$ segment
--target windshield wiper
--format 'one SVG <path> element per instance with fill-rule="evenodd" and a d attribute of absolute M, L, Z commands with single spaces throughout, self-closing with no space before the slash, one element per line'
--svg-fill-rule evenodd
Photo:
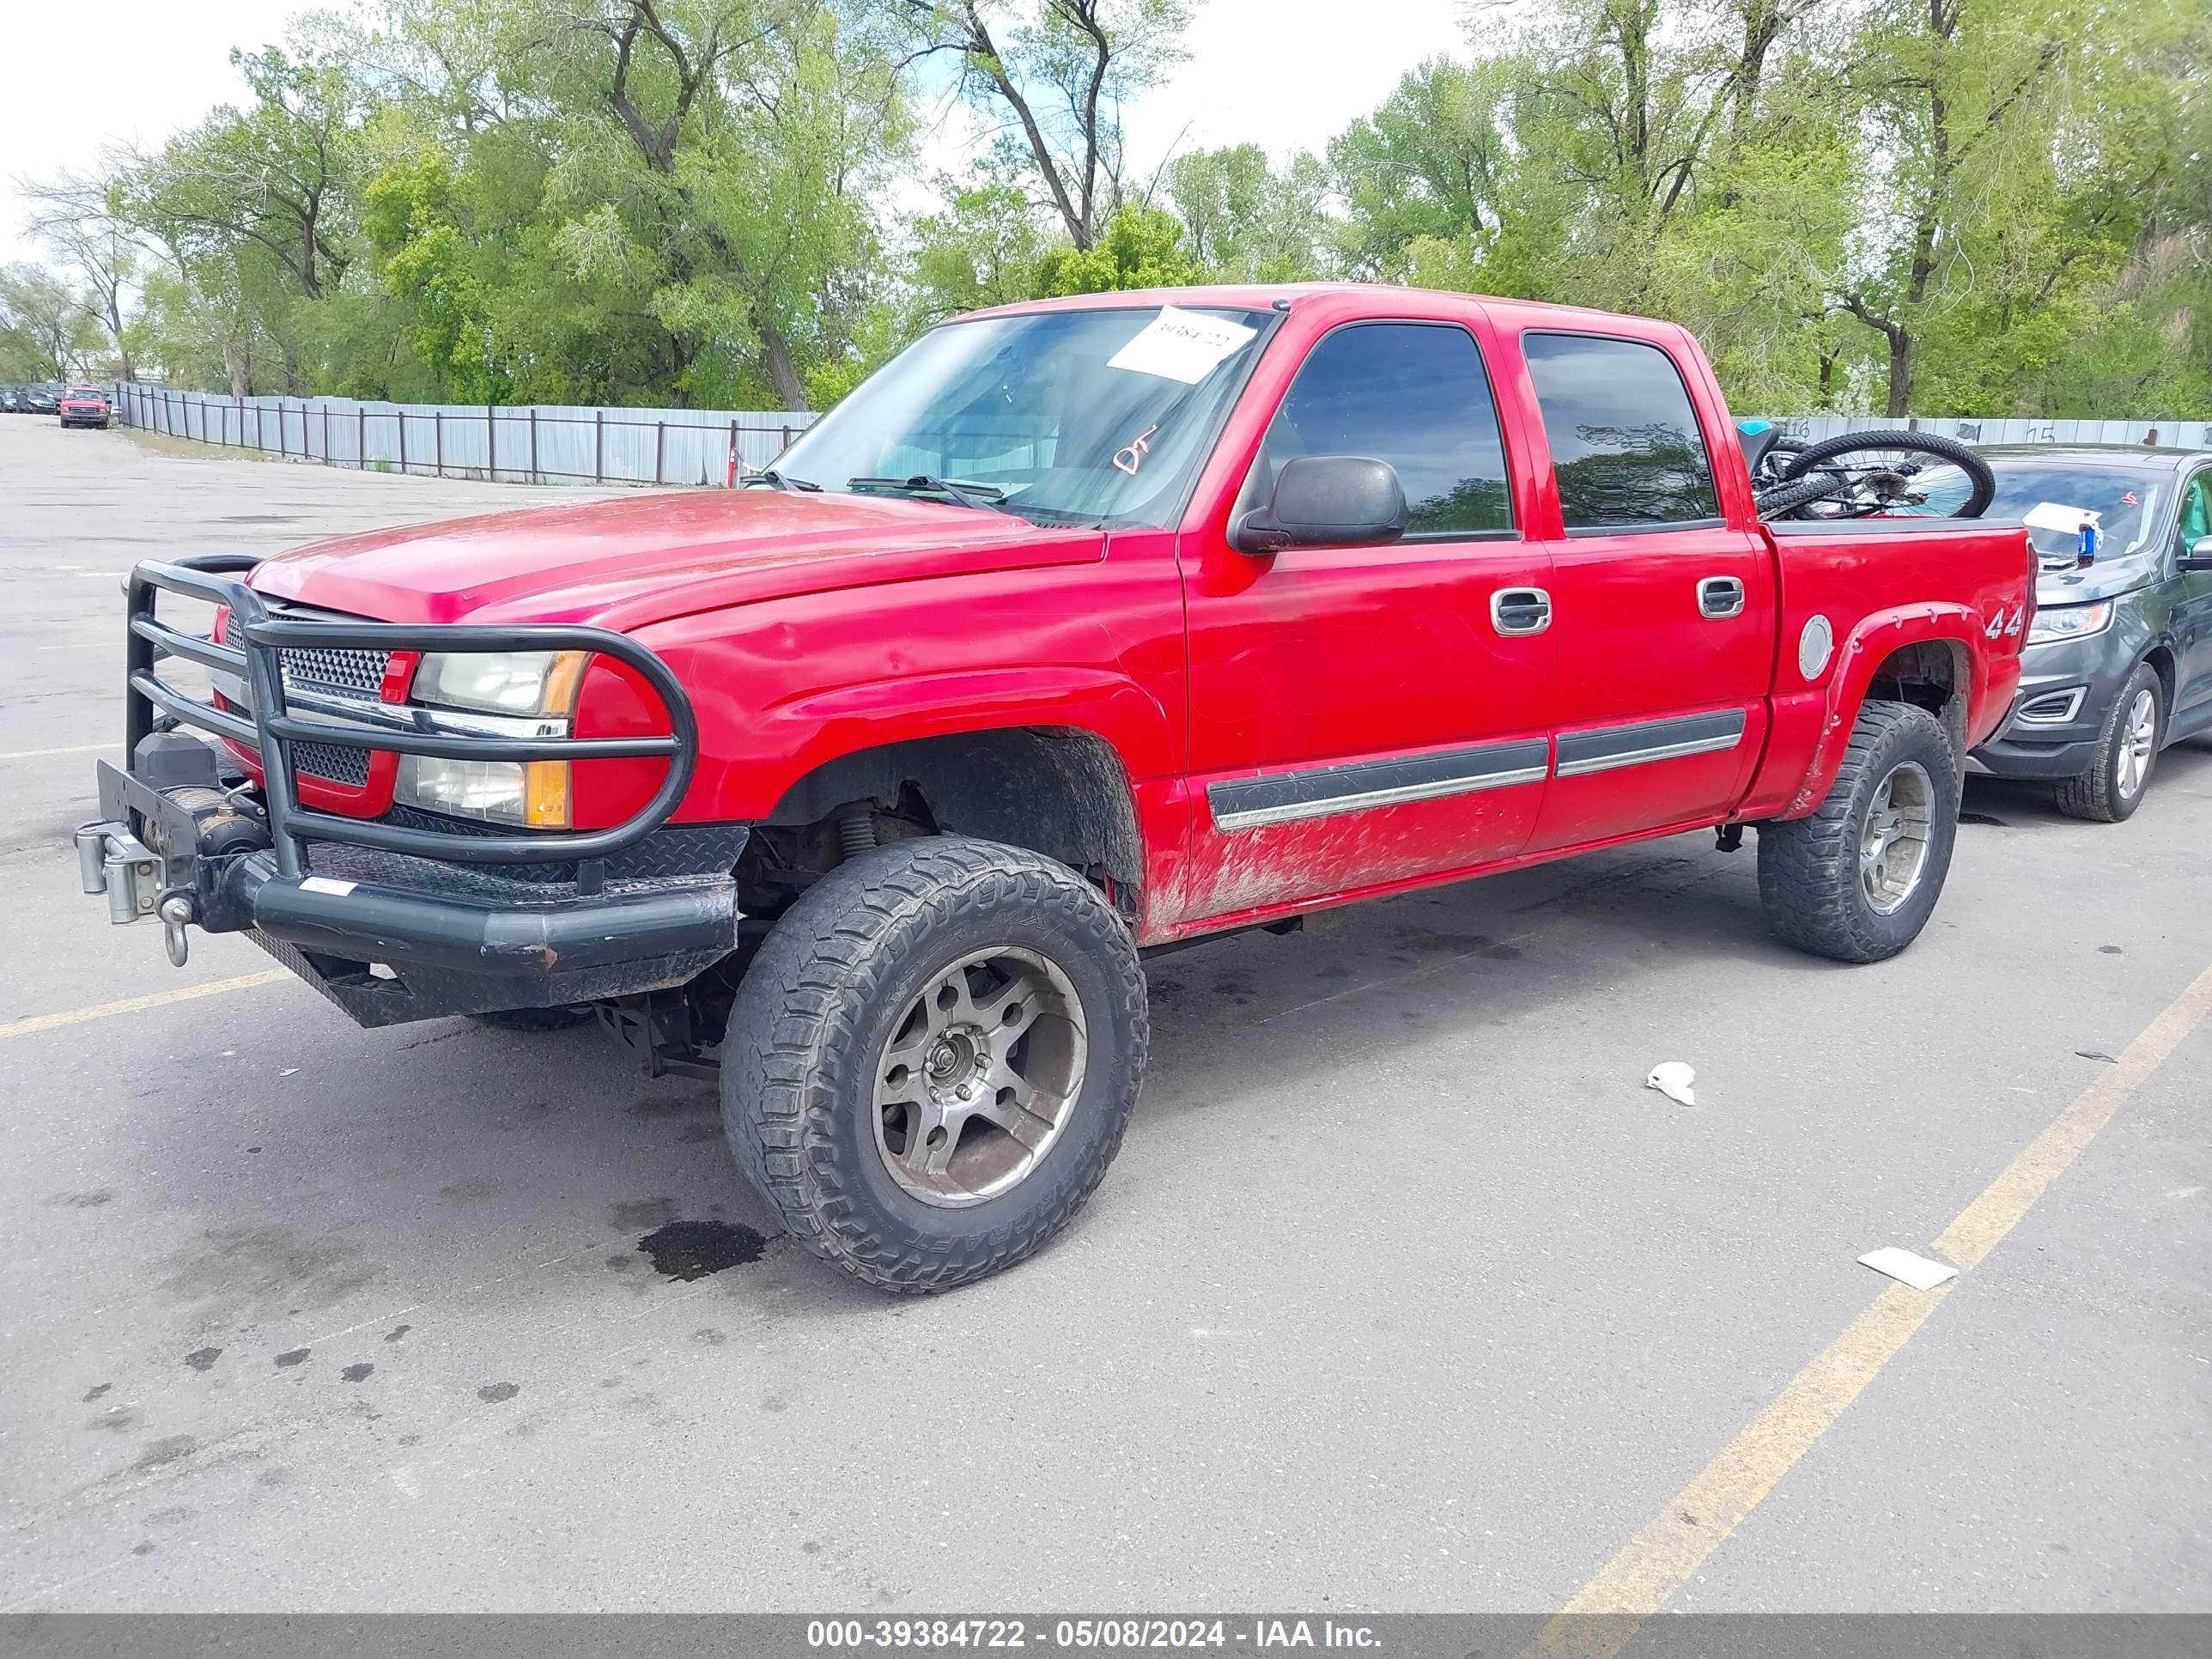
<path fill-rule="evenodd" d="M 820 493 L 823 488 L 822 484 L 804 479 L 787 477 L 772 467 L 754 474 L 749 482 L 765 483 L 772 488 L 783 490 L 794 490 L 810 493 Z"/>
<path fill-rule="evenodd" d="M 1006 491 L 995 486 L 980 483 L 945 480 L 926 473 L 901 477 L 855 477 L 848 480 L 848 489 L 856 491 L 942 495 L 964 507 L 994 509 L 1006 500 Z"/>

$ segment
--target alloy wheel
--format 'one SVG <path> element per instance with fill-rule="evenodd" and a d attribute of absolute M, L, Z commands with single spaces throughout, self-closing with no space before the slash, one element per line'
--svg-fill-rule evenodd
<path fill-rule="evenodd" d="M 1869 907 L 1878 915 L 1892 915 L 1910 900 L 1918 887 L 1925 867 L 1935 817 L 1935 787 L 1927 770 L 1917 763 L 1907 761 L 1893 769 L 1875 788 L 1869 806 L 1860 841 L 1859 866 L 1862 888 Z"/>
<path fill-rule="evenodd" d="M 1024 948 L 1000 945 L 964 956 L 932 977 L 903 1012 L 878 1060 L 872 1109 L 876 1146 L 889 1174 L 906 1193 L 933 1206 L 965 1207 L 1000 1196 L 1028 1176 L 1065 1130 L 1082 1087 L 1089 1047 L 1082 1006 L 1066 974 L 1042 955 Z"/>
<path fill-rule="evenodd" d="M 2158 729 L 2157 695 L 2147 687 L 2140 690 L 2130 706 L 2122 731 L 2116 778 L 2118 791 L 2124 799 L 2132 800 L 2142 789 L 2153 763 Z"/>

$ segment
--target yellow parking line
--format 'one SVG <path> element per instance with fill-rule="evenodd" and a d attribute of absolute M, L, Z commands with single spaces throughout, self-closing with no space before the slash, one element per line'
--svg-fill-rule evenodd
<path fill-rule="evenodd" d="M 0 763 L 34 758 L 105 751 L 118 749 L 121 745 L 114 741 L 88 744 L 5 752 L 0 752 Z"/>
<path fill-rule="evenodd" d="M 1610 1659 L 1694 1574 L 1899 1351 L 1963 1278 L 1924 1293 L 1898 1284 L 1887 1287 L 1675 1497 L 1670 1499 L 1522 1650 L 1521 1659 Z M 1966 1273 L 1985 1259 L 2132 1095 L 2212 1011 L 2212 967 L 2208 967 L 1956 1217 L 1933 1244 L 1935 1251 Z"/>
<path fill-rule="evenodd" d="M 146 995 L 52 1013 L 28 1017 L 0 1024 L 0 1041 L 82 1023 L 257 987 L 293 977 L 287 970 L 276 969 L 220 981 L 204 982 Z"/>

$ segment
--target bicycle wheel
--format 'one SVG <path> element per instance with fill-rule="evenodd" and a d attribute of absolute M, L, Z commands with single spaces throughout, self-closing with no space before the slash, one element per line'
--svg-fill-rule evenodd
<path fill-rule="evenodd" d="M 1978 518 L 1995 498 L 1995 473 L 1969 445 L 1938 434 L 1907 430 L 1875 430 L 1846 434 L 1812 444 L 1787 459 L 1782 477 L 1788 482 L 1827 477 L 1836 485 L 1829 498 L 1805 510 L 1805 516 L 1842 518 L 1906 516 Z"/>
<path fill-rule="evenodd" d="M 1814 518 L 1823 516 L 1819 510 L 1833 492 L 1847 487 L 1840 481 L 1817 476 L 1791 483 L 1772 483 L 1759 489 L 1755 496 L 1755 508 L 1759 518 L 1771 521 L 1793 518 Z"/>
<path fill-rule="evenodd" d="M 1784 437 L 1774 440 L 1763 454 L 1753 473 L 1755 489 L 1769 489 L 1784 480 L 1788 465 L 1808 447 L 1807 440 Z"/>

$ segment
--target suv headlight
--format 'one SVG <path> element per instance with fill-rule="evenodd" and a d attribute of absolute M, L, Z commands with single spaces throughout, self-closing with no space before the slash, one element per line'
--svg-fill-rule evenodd
<path fill-rule="evenodd" d="M 2089 637 L 2102 631 L 2111 624 L 2115 607 L 2112 601 L 2039 610 L 2033 620 L 2026 641 L 2028 645 Z"/>
<path fill-rule="evenodd" d="M 492 717 L 450 722 L 455 728 L 503 736 L 565 736 L 589 653 L 580 652 L 424 653 L 410 686 L 410 702 Z M 478 761 L 403 754 L 395 781 L 394 800 L 429 811 L 520 827 L 564 828 L 571 823 L 569 763 L 561 761 Z"/>

